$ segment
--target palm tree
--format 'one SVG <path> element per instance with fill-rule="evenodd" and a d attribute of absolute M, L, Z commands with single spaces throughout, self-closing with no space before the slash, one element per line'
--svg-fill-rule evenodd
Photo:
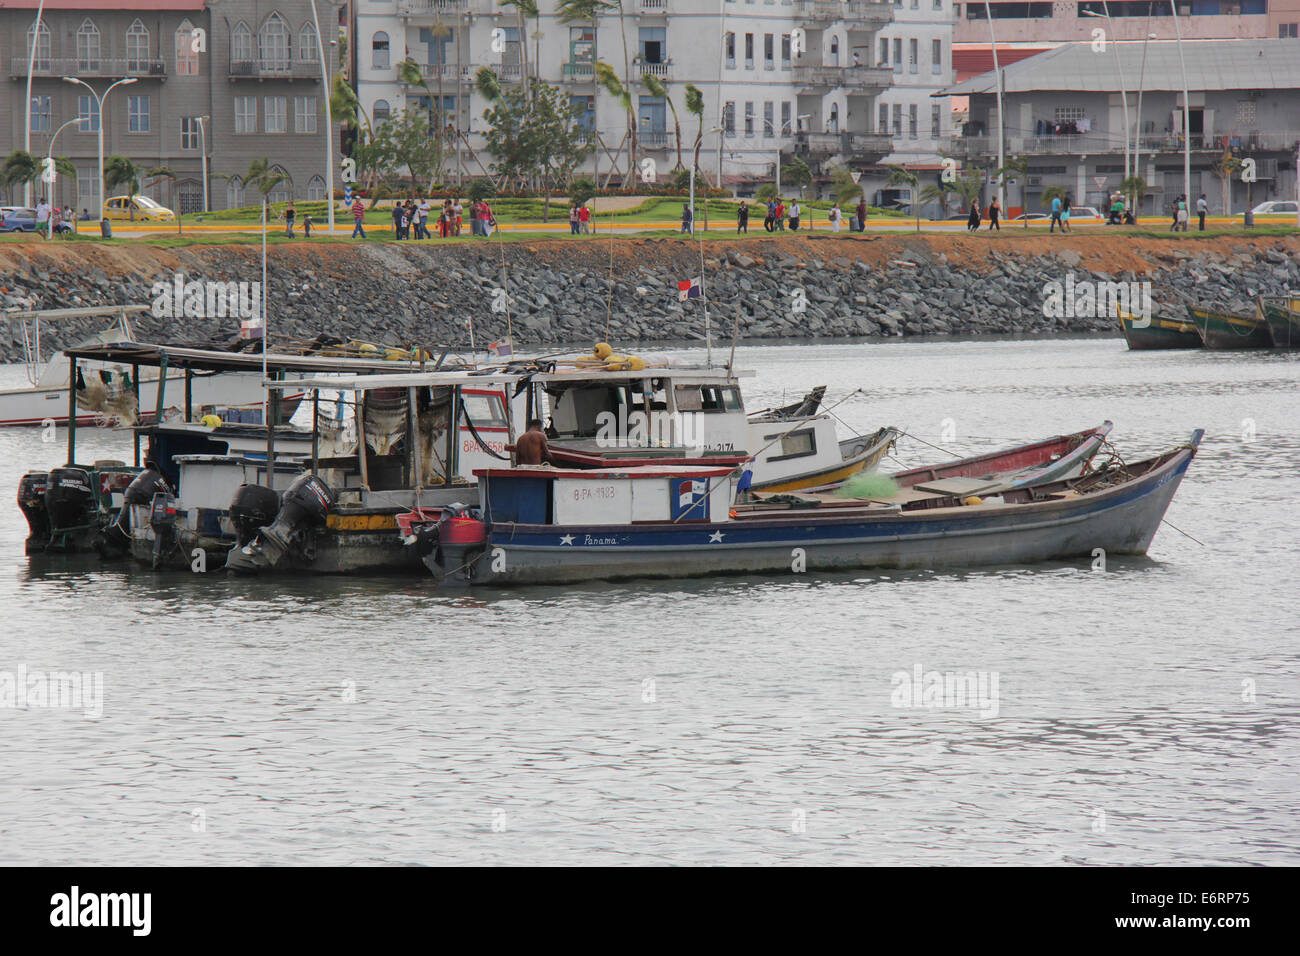
<path fill-rule="evenodd" d="M 370 118 L 362 106 L 354 90 L 348 83 L 342 74 L 335 74 L 330 96 L 331 112 L 335 121 L 348 126 L 357 131 L 357 141 L 368 140 L 373 141 L 374 131 Z M 371 209 L 378 203 L 378 191 L 375 187 L 378 171 L 372 168 L 366 168 L 367 186 L 371 195 Z"/>
<path fill-rule="evenodd" d="M 927 204 L 933 202 L 938 203 L 940 207 L 941 218 L 946 218 L 949 198 L 953 191 L 950 184 L 942 182 L 938 183 L 931 183 L 921 188 L 919 195 L 920 202 Z"/>
<path fill-rule="evenodd" d="M 916 232 L 920 232 L 920 199 L 917 193 L 918 179 L 916 174 L 900 166 L 892 165 L 888 167 L 890 171 L 888 185 L 892 187 L 899 187 L 904 186 L 908 187 L 912 198 L 912 205 L 916 220 Z"/>
<path fill-rule="evenodd" d="M 1044 207 L 1049 207 L 1054 199 L 1059 198 L 1063 204 L 1068 194 L 1067 188 L 1063 185 L 1053 184 L 1044 188 L 1041 198 Z"/>
<path fill-rule="evenodd" d="M 530 91 L 529 82 L 529 65 L 525 16 L 538 17 L 538 11 L 536 0 L 500 0 L 500 6 L 515 8 L 517 18 L 521 64 L 521 81 L 524 94 L 527 100 Z"/>
<path fill-rule="evenodd" d="M 1120 191 L 1130 197 L 1130 209 L 1136 223 L 1141 202 L 1147 191 L 1148 186 L 1144 177 L 1135 174 L 1128 177 L 1120 184 Z"/>
<path fill-rule="evenodd" d="M 697 117 L 697 130 L 693 150 L 693 168 L 697 176 L 701 176 L 702 172 L 699 165 L 699 155 L 703 139 L 703 129 L 704 99 L 702 91 L 692 84 L 688 83 L 685 87 L 685 103 L 687 112 Z M 708 191 L 706 180 L 704 211 L 704 231 L 708 232 L 708 215 L 709 207 L 707 199 Z"/>
<path fill-rule="evenodd" d="M 685 168 L 682 162 L 682 152 L 681 129 L 677 112 L 667 90 L 667 85 L 653 75 L 647 74 L 642 79 L 642 83 L 651 95 L 664 100 L 672 113 L 674 121 L 677 149 L 677 161 L 674 170 Z"/>
<path fill-rule="evenodd" d="M 128 187 L 128 207 L 130 220 L 134 221 L 134 203 L 131 201 L 140 190 L 140 183 L 141 171 L 129 158 L 118 155 L 108 156 L 105 162 L 103 175 L 106 188 L 111 189 L 124 185 Z"/>
<path fill-rule="evenodd" d="M 263 221 L 266 222 L 267 218 L 269 193 L 286 178 L 284 174 L 270 166 L 268 158 L 261 158 L 252 161 L 243 181 L 245 186 L 252 185 L 262 196 L 262 208 Z"/>
<path fill-rule="evenodd" d="M 0 168 L 0 183 L 7 191 L 16 186 L 23 186 L 39 177 L 40 171 L 39 163 L 31 153 L 21 149 L 14 149 L 5 159 L 3 164 Z"/>
<path fill-rule="evenodd" d="M 626 85 L 622 83 L 613 69 L 606 63 L 598 61 L 595 65 L 596 76 L 605 89 L 622 104 L 626 114 L 628 131 L 625 135 L 625 139 L 629 144 L 629 163 L 624 185 L 630 188 L 635 179 L 636 155 L 636 147 L 634 114 L 630 91 Z M 611 176 L 615 170 L 611 169 Z"/>
<path fill-rule="evenodd" d="M 1022 206 L 1026 207 L 1021 211 L 1024 215 L 1023 222 L 1024 228 L 1028 229 L 1027 200 L 1027 184 L 1026 180 L 1029 167 L 1027 158 L 1021 157 L 1015 157 L 1005 161 L 1004 165 L 994 172 L 999 179 L 1005 180 L 1010 177 L 1018 177 L 1021 181 Z"/>
<path fill-rule="evenodd" d="M 165 179 L 169 181 L 174 189 L 176 182 L 176 173 L 166 166 L 152 167 L 144 173 L 144 178 L 152 180 Z M 175 210 L 178 228 L 178 234 L 183 234 L 182 223 L 182 213 L 179 201 L 177 201 Z"/>
<path fill-rule="evenodd" d="M 557 18 L 561 23 L 588 22 L 592 24 L 593 39 L 592 50 L 593 117 L 598 118 L 597 100 L 599 90 L 601 85 L 595 74 L 594 65 L 599 59 L 598 39 L 599 33 L 598 19 L 604 13 L 615 8 L 616 4 L 610 0 L 559 0 L 557 7 Z M 602 145 L 599 135 L 598 121 L 593 120 L 596 148 L 593 152 L 594 172 L 593 181 L 599 183 L 599 150 Z"/>

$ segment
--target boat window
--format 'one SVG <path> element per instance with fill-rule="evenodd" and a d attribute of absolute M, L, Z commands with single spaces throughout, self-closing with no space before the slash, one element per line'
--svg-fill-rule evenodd
<path fill-rule="evenodd" d="M 622 420 L 626 421 L 627 410 L 630 404 L 628 389 L 623 386 L 602 386 L 586 387 L 579 386 L 548 389 L 551 408 L 551 419 L 557 435 L 565 437 L 595 437 L 600 429 L 602 412 L 613 416 L 614 421 L 620 420 L 619 413 L 622 407 Z"/>
<path fill-rule="evenodd" d="M 768 461 L 777 461 L 813 455 L 816 451 L 816 443 L 814 431 L 810 429 L 803 429 L 780 436 L 779 453 L 770 457 Z M 776 439 L 777 435 L 765 436 L 764 442 L 769 442 Z"/>
<path fill-rule="evenodd" d="M 508 424 L 506 418 L 504 404 L 499 394 L 477 394 L 463 391 L 462 395 L 465 411 L 476 428 L 506 428 Z"/>
<path fill-rule="evenodd" d="M 707 412 L 739 411 L 743 410 L 738 389 L 734 387 L 714 386 L 692 386 L 701 394 L 701 404 L 698 409 Z"/>
<path fill-rule="evenodd" d="M 703 398 L 699 386 L 685 385 L 679 385 L 674 388 L 676 410 L 682 412 L 703 410 Z"/>
<path fill-rule="evenodd" d="M 647 393 L 647 385 L 650 399 L 650 411 L 667 411 L 667 395 L 663 380 L 658 379 L 648 381 L 641 380 L 629 382 L 630 399 L 634 407 L 643 411 L 645 410 L 645 397 Z"/>

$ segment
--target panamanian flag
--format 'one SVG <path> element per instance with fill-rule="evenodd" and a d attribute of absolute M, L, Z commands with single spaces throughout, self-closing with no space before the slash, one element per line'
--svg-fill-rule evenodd
<path fill-rule="evenodd" d="M 255 316 L 241 321 L 239 334 L 239 338 L 244 339 L 259 339 L 264 337 L 264 326 L 260 318 Z"/>
<path fill-rule="evenodd" d="M 679 292 L 678 295 L 679 301 L 685 301 L 691 298 L 699 298 L 701 295 L 701 280 L 697 278 L 687 280 L 679 280 L 677 284 Z"/>
<path fill-rule="evenodd" d="M 490 355 L 497 357 L 507 357 L 512 355 L 512 348 L 510 342 L 491 342 L 488 349 Z"/>

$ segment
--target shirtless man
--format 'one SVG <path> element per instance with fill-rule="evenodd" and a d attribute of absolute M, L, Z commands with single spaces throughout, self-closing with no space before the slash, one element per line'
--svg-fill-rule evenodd
<path fill-rule="evenodd" d="M 539 465 L 549 460 L 549 451 L 546 436 L 543 430 L 543 423 L 537 419 L 529 420 L 527 431 L 521 435 L 515 444 L 509 444 L 505 446 L 506 450 L 516 452 L 518 465 Z"/>

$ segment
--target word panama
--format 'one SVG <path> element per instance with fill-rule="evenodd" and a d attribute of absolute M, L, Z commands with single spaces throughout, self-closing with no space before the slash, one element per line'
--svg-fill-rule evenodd
<path fill-rule="evenodd" d="M 148 936 L 151 931 L 151 893 L 145 893 L 81 893 L 78 886 L 73 885 L 69 893 L 58 893 L 51 897 L 50 924 L 55 927 L 131 927 L 135 936 Z"/>
<path fill-rule="evenodd" d="M 0 671 L 0 708 L 24 709 L 35 708 L 69 709 L 82 708 L 86 717 L 97 718 L 103 716 L 103 672 L 61 672 L 28 671 L 26 665 L 20 665 L 16 671 Z"/>
<path fill-rule="evenodd" d="M 966 707 L 977 708 L 981 717 L 997 717 L 999 710 L 999 672 L 942 673 L 937 671 L 924 672 L 918 662 L 911 673 L 904 671 L 895 672 L 890 679 L 894 689 L 891 694 L 891 705 L 898 708 L 947 708 Z"/>
<path fill-rule="evenodd" d="M 237 317 L 247 319 L 259 317 L 261 306 L 261 282 L 223 282 L 187 280 L 183 271 L 174 275 L 172 282 L 158 281 L 152 285 L 152 316 L 162 318 L 214 318 Z"/>

